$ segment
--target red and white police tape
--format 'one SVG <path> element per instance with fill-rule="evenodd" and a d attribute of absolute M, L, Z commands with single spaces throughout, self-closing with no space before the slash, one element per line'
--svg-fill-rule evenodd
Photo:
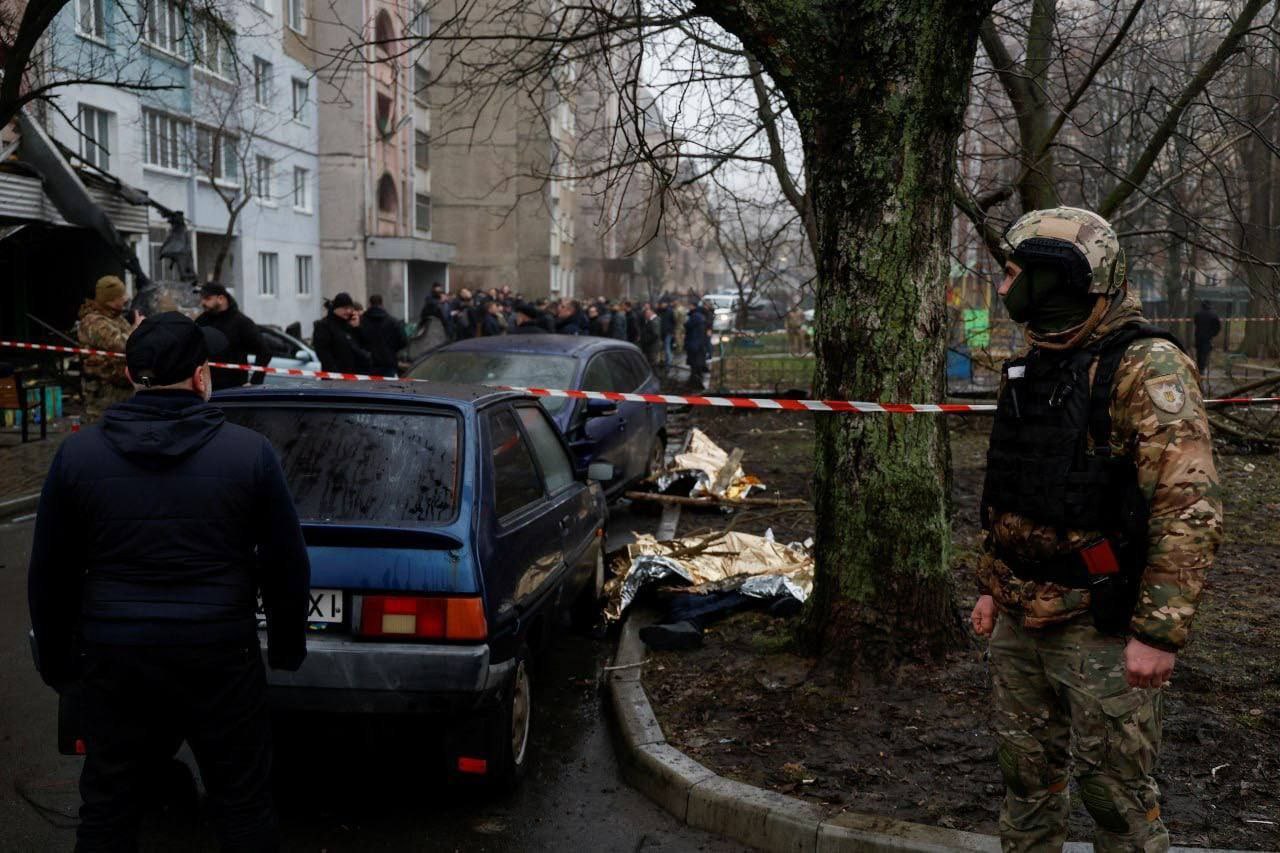
<path fill-rule="evenodd" d="M 908 403 L 881 403 L 858 401 L 785 399 L 647 394 L 534 388 L 502 385 L 495 388 L 541 396 L 671 405 L 687 405 L 766 410 L 822 412 L 910 414 L 922 413 L 953 414 L 993 412 L 996 408 L 994 404 Z M 210 366 L 284 376 L 351 381 L 427 381 L 372 375 L 212 362 Z M 88 348 L 0 340 L 0 349 L 6 348 L 122 358 L 124 353 Z M 1280 403 L 1280 397 L 1236 397 L 1205 400 L 1207 405 L 1226 406 Z"/>

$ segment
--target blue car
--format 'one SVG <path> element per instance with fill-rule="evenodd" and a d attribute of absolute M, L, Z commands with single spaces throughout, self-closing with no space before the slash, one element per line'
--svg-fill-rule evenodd
<path fill-rule="evenodd" d="M 594 337 L 545 334 L 541 335 L 514 335 L 468 339 L 434 350 L 415 363 L 408 373 L 409 378 L 520 387 L 635 393 L 659 393 L 659 382 L 637 346 L 621 341 Z M 546 397 L 539 399 L 569 443 L 577 468 L 582 471 L 595 462 L 613 466 L 612 476 L 604 483 L 607 496 L 616 499 L 630 485 L 662 469 L 666 443 L 666 407 L 636 402 L 614 402 Z"/>
<path fill-rule="evenodd" d="M 304 711 L 431 714 L 440 716 L 451 773 L 508 785 L 524 774 L 533 711 L 530 662 L 543 648 L 564 612 L 596 613 L 604 579 L 603 542 L 606 507 L 601 486 L 576 470 L 559 430 L 533 396 L 478 387 L 402 382 L 369 382 L 230 389 L 214 397 L 230 421 L 263 433 L 278 451 L 302 523 L 311 563 L 308 656 L 297 673 L 269 671 L 270 696 L 277 707 Z"/>

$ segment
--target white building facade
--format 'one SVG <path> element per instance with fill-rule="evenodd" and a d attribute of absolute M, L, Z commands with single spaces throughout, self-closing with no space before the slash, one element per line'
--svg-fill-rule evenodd
<path fill-rule="evenodd" d="M 223 255 L 217 279 L 232 289 L 245 313 L 259 323 L 284 327 L 298 320 L 306 330 L 321 313 L 322 274 L 318 204 L 319 140 L 313 62 L 301 39 L 308 21 L 299 0 L 227 0 L 215 17 L 212 3 L 199 13 L 174 0 L 144 0 L 134 9 L 113 0 L 75 0 L 62 10 L 50 32 L 48 76 L 144 84 L 139 90 L 112 85 L 74 84 L 57 90 L 56 110 L 47 110 L 43 120 L 53 136 L 86 163 L 144 191 L 160 205 L 185 213 L 200 281 L 212 280 L 218 255 Z M 154 279 L 173 280 L 172 271 L 161 269 L 158 252 L 169 226 L 153 209 L 148 232 L 135 243 L 140 262 Z"/>

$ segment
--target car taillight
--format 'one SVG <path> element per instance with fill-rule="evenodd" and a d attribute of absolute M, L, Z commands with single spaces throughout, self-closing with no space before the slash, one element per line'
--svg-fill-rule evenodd
<path fill-rule="evenodd" d="M 482 600 L 477 597 L 440 597 L 367 595 L 360 597 L 360 617 L 354 633 L 367 637 L 464 640 L 483 640 L 488 635 Z"/>

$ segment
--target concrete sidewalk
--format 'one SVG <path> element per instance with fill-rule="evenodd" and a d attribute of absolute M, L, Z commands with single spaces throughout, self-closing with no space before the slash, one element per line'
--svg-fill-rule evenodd
<path fill-rule="evenodd" d="M 61 443 L 70 433 L 70 419 L 60 419 L 50 423 L 47 438 L 22 443 L 16 431 L 3 430 L 0 434 L 0 519 L 33 512 L 49 466 Z"/>

